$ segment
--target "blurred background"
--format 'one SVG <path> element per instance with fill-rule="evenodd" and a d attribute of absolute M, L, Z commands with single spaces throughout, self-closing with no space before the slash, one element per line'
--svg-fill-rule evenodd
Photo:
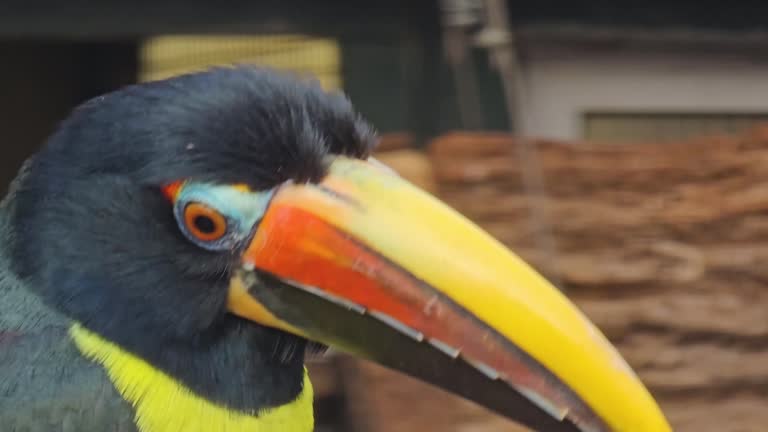
<path fill-rule="evenodd" d="M 548 276 L 595 321 L 640 374 L 678 431 L 766 431 L 768 420 L 768 128 L 768 74 L 768 2 L 661 1 L 514 1 L 486 0 L 325 2 L 303 1 L 103 0 L 99 2 L 38 0 L 33 2 L 8 1 L 0 3 L 0 190 L 4 190 L 18 168 L 77 103 L 129 83 L 162 78 L 216 64 L 259 63 L 315 77 L 328 89 L 342 89 L 383 134 L 377 156 L 481 225 Z M 433 430 L 463 432 L 518 431 L 522 429 L 470 403 L 376 366 L 333 354 L 310 363 L 315 384 L 318 432 L 400 432 Z"/>

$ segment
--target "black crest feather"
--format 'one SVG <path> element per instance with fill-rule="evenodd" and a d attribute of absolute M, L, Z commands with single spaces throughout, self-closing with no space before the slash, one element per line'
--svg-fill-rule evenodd
<path fill-rule="evenodd" d="M 342 93 L 323 91 L 318 84 L 267 69 L 240 66 L 214 69 L 156 82 L 134 85 L 94 99 L 77 108 L 30 163 L 16 196 L 13 256 L 16 270 L 48 304 L 99 334 L 142 357 L 210 399 L 238 409 L 255 410 L 284 404 L 300 393 L 303 377 L 305 340 L 247 322 L 226 313 L 226 291 L 234 253 L 211 253 L 188 243 L 177 229 L 169 203 L 158 192 L 157 187 L 182 178 L 221 183 L 245 183 L 256 189 L 267 189 L 289 179 L 302 182 L 319 180 L 325 173 L 328 154 L 366 158 L 375 144 L 375 134 Z"/>

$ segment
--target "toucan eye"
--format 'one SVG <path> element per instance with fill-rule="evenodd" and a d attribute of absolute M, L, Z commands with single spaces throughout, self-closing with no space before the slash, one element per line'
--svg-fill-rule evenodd
<path fill-rule="evenodd" d="M 163 188 L 163 193 L 173 204 L 173 213 L 180 230 L 187 239 L 199 247 L 214 252 L 233 250 L 252 235 L 270 202 L 273 191 L 254 192 L 239 185 L 221 185 L 186 181 L 173 183 Z"/>
<path fill-rule="evenodd" d="M 227 221 L 224 216 L 214 209 L 198 202 L 190 202 L 184 209 L 183 215 L 185 224 L 188 232 L 198 240 L 204 242 L 211 242 L 219 240 L 227 234 Z"/>

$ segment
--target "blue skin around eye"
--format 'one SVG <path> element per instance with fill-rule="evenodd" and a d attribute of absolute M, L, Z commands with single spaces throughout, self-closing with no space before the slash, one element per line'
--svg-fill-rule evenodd
<path fill-rule="evenodd" d="M 177 198 L 174 208 L 176 219 L 185 235 L 193 242 L 199 246 L 209 250 L 221 250 L 231 248 L 248 237 L 256 224 L 263 216 L 273 195 L 273 190 L 258 192 L 246 192 L 229 186 L 200 183 L 185 183 L 182 188 Z M 194 201 L 215 209 L 227 219 L 227 233 L 221 238 L 211 242 L 201 241 L 189 232 L 184 222 L 183 212 L 186 206 Z"/>

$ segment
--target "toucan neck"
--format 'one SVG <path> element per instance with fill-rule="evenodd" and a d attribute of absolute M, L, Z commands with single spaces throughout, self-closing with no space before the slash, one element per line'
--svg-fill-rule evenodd
<path fill-rule="evenodd" d="M 235 317 L 229 317 L 213 333 L 190 340 L 162 340 L 150 331 L 111 333 L 100 331 L 95 322 L 87 326 L 90 333 L 139 358 L 205 399 L 234 410 L 244 412 L 257 412 L 282 406 L 295 400 L 303 390 L 305 340 L 276 330 L 259 326 Z"/>
<path fill-rule="evenodd" d="M 199 394 L 147 362 L 75 323 L 70 330 L 71 337 L 82 354 L 102 365 L 113 384 L 122 397 L 134 406 L 139 432 L 166 432 L 182 430 L 189 432 L 245 431 L 250 430 L 268 432 L 309 432 L 313 429 L 312 388 L 305 369 L 301 371 L 302 389 L 294 399 L 277 407 L 245 411 L 235 410 L 214 402 Z"/>

